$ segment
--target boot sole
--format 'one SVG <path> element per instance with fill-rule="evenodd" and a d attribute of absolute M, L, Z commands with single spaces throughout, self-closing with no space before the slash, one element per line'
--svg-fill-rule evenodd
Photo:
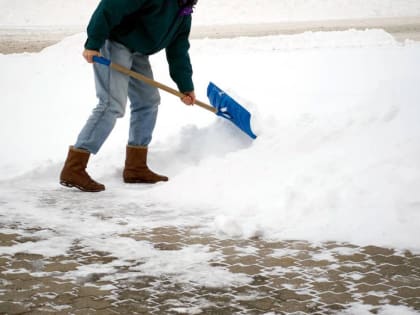
<path fill-rule="evenodd" d="M 106 190 L 104 189 L 97 190 L 93 190 L 85 189 L 85 188 L 78 185 L 73 184 L 65 181 L 60 181 L 60 183 L 61 185 L 69 188 L 73 188 L 73 187 L 78 189 L 84 192 L 98 192 Z"/>
<path fill-rule="evenodd" d="M 152 181 L 138 180 L 128 180 L 124 179 L 124 182 L 130 184 L 142 184 L 140 183 L 147 184 L 154 184 L 160 182 L 165 182 L 169 180 Z"/>

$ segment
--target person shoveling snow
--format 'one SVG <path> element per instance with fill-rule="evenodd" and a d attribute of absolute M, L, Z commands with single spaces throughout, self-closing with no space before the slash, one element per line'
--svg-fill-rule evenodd
<path fill-rule="evenodd" d="M 93 63 L 93 57 L 103 56 L 149 77 L 154 77 L 149 61 L 149 56 L 165 48 L 171 76 L 183 96 L 180 100 L 187 105 L 193 105 L 195 101 L 194 85 L 192 79 L 192 68 L 189 55 L 189 35 L 191 27 L 191 15 L 197 0 L 164 1 L 158 0 L 147 1 L 115 0 L 102 0 L 91 17 L 87 30 L 88 36 L 83 54 L 88 63 Z M 130 126 L 123 177 L 125 183 L 155 183 L 168 180 L 168 177 L 154 173 L 147 166 L 148 146 L 151 140 L 157 117 L 160 96 L 157 88 L 96 63 L 94 68 L 96 91 L 99 102 L 79 134 L 76 143 L 69 148 L 68 155 L 60 175 L 60 184 L 69 187 L 75 187 L 83 191 L 96 192 L 105 190 L 105 186 L 92 179 L 86 171 L 90 154 L 96 154 L 112 131 L 117 119 L 124 115 L 127 97 L 130 101 Z"/>

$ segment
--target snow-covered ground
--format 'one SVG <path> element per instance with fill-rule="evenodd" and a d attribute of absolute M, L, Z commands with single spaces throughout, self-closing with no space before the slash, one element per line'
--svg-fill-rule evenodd
<path fill-rule="evenodd" d="M 85 34 L 77 34 L 36 54 L 0 55 L 0 78 L 2 113 L 0 117 L 0 221 L 3 232 L 29 233 L 27 228 L 38 227 L 38 241 L 0 248 L 1 254 L 27 251 L 49 255 L 58 255 L 65 252 L 76 238 L 84 246 L 107 252 L 123 260 L 148 255 L 152 272 L 154 263 L 165 259 L 135 240 L 116 236 L 146 227 L 169 225 L 197 226 L 206 231 L 232 237 L 260 236 L 269 239 L 302 239 L 315 242 L 329 240 L 394 247 L 420 253 L 420 131 L 419 122 L 420 42 L 397 43 L 392 36 L 381 30 L 351 31 L 218 40 L 193 40 L 191 52 L 197 94 L 204 102 L 207 83 L 212 80 L 250 110 L 257 140 L 250 139 L 227 121 L 197 107 L 185 107 L 174 97 L 163 93 L 158 124 L 150 151 L 150 165 L 154 170 L 170 175 L 171 181 L 153 186 L 127 185 L 122 183 L 121 176 L 128 130 L 128 115 L 119 121 L 114 131 L 98 155 L 92 158 L 88 172 L 108 187 L 104 193 L 89 194 L 58 187 L 58 176 L 67 151 L 96 102 L 91 68 L 80 56 Z M 198 23 L 235 23 L 295 19 L 316 19 L 373 16 L 420 15 L 420 3 L 416 1 L 249 1 L 232 1 L 227 5 L 217 1 L 201 2 L 195 18 Z M 96 2 L 89 0 L 79 15 L 80 2 L 43 1 L 33 12 L 19 1 L 0 1 L 0 25 L 22 26 L 84 24 Z M 164 54 L 151 57 L 156 79 L 171 85 Z M 41 19 L 57 4 L 67 4 L 68 19 L 55 19 L 54 8 L 47 19 Z M 199 248 L 185 254 L 199 265 L 208 260 L 205 249 Z M 212 280 L 243 281 L 221 273 Z"/>
<path fill-rule="evenodd" d="M 389 17 L 420 16 L 420 2 L 416 0 L 281 0 L 233 0 L 229 1 L 219 0 L 204 1 L 200 0 L 196 9 L 194 25 L 237 24 L 254 24 L 293 21 L 372 18 Z M 64 27 L 85 26 L 99 0 L 77 0 L 73 1 L 57 0 L 0 0 L 0 27 L 31 27 Z"/>
<path fill-rule="evenodd" d="M 420 92 L 416 86 L 420 79 L 419 43 L 398 44 L 391 36 L 380 30 L 363 32 L 355 31 L 227 40 L 199 40 L 191 42 L 198 96 L 204 100 L 207 81 L 212 79 L 253 113 L 252 125 L 259 138 L 253 141 L 228 122 L 199 108 L 183 107 L 176 98 L 164 94 L 150 159 L 153 168 L 171 176 L 171 182 L 146 188 L 121 184 L 120 176 L 127 131 L 127 117 L 121 120 L 101 151 L 90 163 L 91 175 L 108 185 L 108 191 L 92 198 L 99 201 L 105 198 L 112 203 L 154 204 L 158 207 L 173 208 L 182 223 L 194 225 L 205 217 L 205 224 L 209 229 L 235 236 L 262 235 L 269 238 L 349 241 L 360 244 L 374 244 L 420 250 L 419 226 L 420 136 L 418 124 Z M 3 113 L 0 126 L 2 154 L 1 158 L 2 198 L 10 204 L 21 201 L 25 190 L 13 189 L 13 198 L 4 194 L 11 181 L 20 187 L 57 187 L 57 179 L 68 145 L 72 143 L 96 101 L 90 67 L 79 55 L 85 37 L 81 33 L 37 54 L 0 55 Z M 164 57 L 159 54 L 152 58 L 156 77 L 162 82 L 170 82 Z M 38 204 L 30 203 L 16 208 L 8 219 L 22 215 L 28 221 Z M 59 193 L 77 196 L 63 188 Z M 159 224 L 170 223 L 164 215 Z"/>

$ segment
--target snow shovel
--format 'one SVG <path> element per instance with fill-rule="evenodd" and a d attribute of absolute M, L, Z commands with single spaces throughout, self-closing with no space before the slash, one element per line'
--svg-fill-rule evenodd
<path fill-rule="evenodd" d="M 220 116 L 229 120 L 244 132 L 252 138 L 255 139 L 257 136 L 252 132 L 250 123 L 251 115 L 248 111 L 210 81 L 207 91 L 207 95 L 212 106 L 198 100 L 195 101 L 195 104 Z M 139 73 L 117 64 L 111 62 L 110 60 L 103 57 L 94 56 L 93 61 L 110 67 L 115 70 L 130 76 L 181 98 L 185 96 L 184 94 L 172 88 L 151 79 Z"/>

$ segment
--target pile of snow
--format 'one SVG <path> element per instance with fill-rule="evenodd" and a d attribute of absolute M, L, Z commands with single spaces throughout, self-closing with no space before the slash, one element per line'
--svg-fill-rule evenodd
<path fill-rule="evenodd" d="M 194 21 L 194 25 L 203 25 L 249 23 L 269 23 L 289 21 L 341 19 L 416 16 L 420 16 L 420 2 L 415 0 L 281 0 L 233 0 L 229 1 L 219 0 L 206 1 L 200 0 L 197 6 Z M 93 11 L 99 2 L 98 0 L 71 1 L 59 0 L 0 0 L 0 27 L 67 27 L 85 27 Z"/>
<path fill-rule="evenodd" d="M 173 96 L 162 94 L 162 103 L 150 157 L 150 167 L 171 177 L 170 182 L 150 187 L 124 185 L 120 179 L 127 136 L 128 117 L 121 119 L 99 154 L 91 159 L 89 170 L 92 176 L 107 185 L 107 192 L 95 195 L 75 194 L 58 186 L 57 180 L 68 146 L 72 144 L 96 102 L 91 67 L 79 56 L 85 35 L 76 35 L 37 54 L 0 55 L 2 96 L 3 113 L 0 118 L 0 144 L 3 149 L 0 159 L 0 196 L 12 215 L 8 218 L 20 222 L 44 222 L 39 213 L 50 200 L 68 200 L 67 206 L 56 203 L 57 215 L 50 218 L 49 226 L 64 227 L 73 222 L 72 229 L 83 229 L 86 215 L 96 213 L 105 204 L 110 212 L 129 224 L 123 227 L 114 222 L 91 223 L 104 228 L 99 233 L 115 232 L 139 226 L 172 224 L 201 225 L 210 231 L 241 237 L 259 235 L 271 239 L 303 239 L 311 241 L 331 240 L 380 245 L 419 250 L 420 210 L 420 135 L 419 118 L 420 44 L 411 42 L 400 44 L 382 30 L 332 33 L 307 33 L 299 35 L 221 40 L 193 40 L 191 51 L 198 97 L 205 101 L 206 84 L 211 79 L 252 112 L 252 125 L 258 137 L 254 142 L 229 122 L 197 107 L 185 107 Z M 151 58 L 158 81 L 171 83 L 163 53 Z M 69 205 L 76 207 L 70 221 L 58 214 Z M 159 209 L 170 209 L 170 214 L 159 215 Z M 84 200 L 79 210 L 73 198 Z"/>

